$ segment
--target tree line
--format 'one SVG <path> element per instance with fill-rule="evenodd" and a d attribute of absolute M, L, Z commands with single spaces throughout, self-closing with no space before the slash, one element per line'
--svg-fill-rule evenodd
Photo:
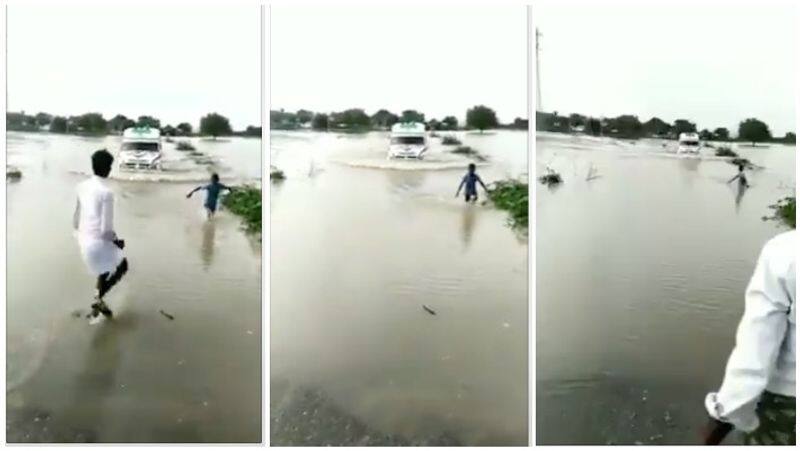
<path fill-rule="evenodd" d="M 301 128 L 309 128 L 321 131 L 339 130 L 351 131 L 385 130 L 390 128 L 397 122 L 417 122 L 425 124 L 427 130 L 441 131 L 467 129 L 476 129 L 481 131 L 498 128 L 523 129 L 528 129 L 528 120 L 523 118 L 516 118 L 511 124 L 500 124 L 494 110 L 483 105 L 478 105 L 466 111 L 466 122 L 463 127 L 455 116 L 446 116 L 440 119 L 433 118 L 427 119 L 424 113 L 411 109 L 402 111 L 399 115 L 385 109 L 381 109 L 369 116 L 362 108 L 352 108 L 337 112 L 325 113 L 317 112 L 301 109 L 295 112 L 290 112 L 282 110 L 270 110 L 270 125 L 272 129 L 281 130 L 289 130 Z"/>
<path fill-rule="evenodd" d="M 678 119 L 670 124 L 655 116 L 642 124 L 636 115 L 623 115 L 612 118 L 599 118 L 586 116 L 575 113 L 563 117 L 556 112 L 550 113 L 536 112 L 536 131 L 542 131 L 568 133 L 583 133 L 595 136 L 609 136 L 626 139 L 636 139 L 646 137 L 665 138 L 676 139 L 682 133 L 698 133 L 701 140 L 728 141 L 736 140 L 750 142 L 754 145 L 759 142 L 777 142 L 789 144 L 796 144 L 796 135 L 792 132 L 786 133 L 784 137 L 773 137 L 767 124 L 757 118 L 749 118 L 740 122 L 736 138 L 732 137 L 730 131 L 724 127 L 718 127 L 713 130 L 705 129 L 698 131 L 695 123 L 685 119 Z"/>
<path fill-rule="evenodd" d="M 227 117 L 215 113 L 209 113 L 201 118 L 199 129 L 196 134 L 191 124 L 187 122 L 182 122 L 174 126 L 166 124 L 162 125 L 160 120 L 152 116 L 142 115 L 135 119 L 118 114 L 107 121 L 100 113 L 87 113 L 75 116 L 59 116 L 41 112 L 34 115 L 28 115 L 24 112 L 7 112 L 6 119 L 7 130 L 14 131 L 27 131 L 31 132 L 48 131 L 52 133 L 93 134 L 120 134 L 126 129 L 132 127 L 146 127 L 159 129 L 164 136 L 185 136 L 200 135 L 216 137 L 221 136 L 261 136 L 261 127 L 249 126 L 244 131 L 234 132 Z"/>

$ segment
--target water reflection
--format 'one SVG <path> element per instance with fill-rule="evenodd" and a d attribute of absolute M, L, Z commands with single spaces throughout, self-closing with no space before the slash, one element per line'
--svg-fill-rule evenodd
<path fill-rule="evenodd" d="M 201 258 L 203 263 L 203 268 L 207 271 L 213 261 L 215 241 L 216 227 L 216 222 L 214 218 L 211 219 L 203 222 L 202 229 Z"/>
<path fill-rule="evenodd" d="M 471 242 L 475 227 L 476 215 L 476 210 L 477 206 L 473 204 L 463 205 L 462 221 L 461 225 L 462 239 L 464 245 L 464 249 L 468 248 Z"/>

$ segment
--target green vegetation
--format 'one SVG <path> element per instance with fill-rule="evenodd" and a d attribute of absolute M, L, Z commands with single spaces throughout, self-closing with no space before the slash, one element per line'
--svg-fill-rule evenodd
<path fill-rule="evenodd" d="M 176 145 L 176 150 L 183 151 L 193 151 L 196 149 L 195 148 L 190 142 L 186 141 L 178 141 Z"/>
<path fill-rule="evenodd" d="M 201 118 L 200 125 L 200 135 L 210 135 L 215 139 L 219 136 L 232 135 L 232 129 L 227 118 L 217 113 L 211 113 Z"/>
<path fill-rule="evenodd" d="M 296 113 L 286 111 L 282 109 L 270 111 L 270 127 L 274 130 L 294 130 L 302 128 L 310 128 L 319 131 L 352 132 L 365 132 L 373 130 L 388 130 L 395 124 L 399 122 L 419 122 L 425 124 L 427 130 L 441 131 L 465 129 L 459 127 L 459 121 L 454 115 L 446 116 L 442 119 L 431 118 L 426 123 L 425 114 L 419 111 L 411 109 L 405 110 L 399 115 L 392 112 L 387 109 L 380 109 L 370 116 L 362 108 L 353 108 L 342 111 L 325 113 L 299 109 Z M 516 117 L 513 122 L 508 124 L 499 124 L 495 112 L 490 108 L 483 106 L 477 106 L 467 111 L 467 128 L 478 129 L 482 131 L 491 128 L 528 129 L 528 119 Z"/>
<path fill-rule="evenodd" d="M 467 110 L 466 121 L 468 127 L 480 129 L 481 134 L 484 130 L 496 127 L 499 125 L 495 112 L 491 108 L 481 105 L 479 105 Z"/>
<path fill-rule="evenodd" d="M 234 187 L 229 194 L 222 199 L 222 204 L 231 212 L 241 217 L 244 222 L 246 230 L 251 233 L 260 233 L 262 223 L 261 219 L 262 215 L 261 194 L 261 189 L 251 186 L 246 185 Z"/>
<path fill-rule="evenodd" d="M 676 119 L 672 125 L 657 117 L 653 117 L 642 124 L 636 115 L 623 115 L 616 117 L 609 117 L 593 118 L 574 113 L 564 117 L 557 112 L 552 113 L 536 111 L 536 130 L 563 133 L 582 133 L 595 136 L 607 136 L 624 139 L 654 138 L 677 139 L 681 133 L 698 133 L 696 124 L 686 119 Z M 760 120 L 750 118 L 739 124 L 739 136 L 735 139 L 731 138 L 729 130 L 723 127 L 718 127 L 713 130 L 705 129 L 699 131 L 700 139 L 704 141 L 739 141 L 755 143 L 760 142 L 774 142 L 792 145 L 796 145 L 796 134 L 788 131 L 783 138 L 773 138 L 767 125 Z"/>
<path fill-rule="evenodd" d="M 442 139 L 442 144 L 445 145 L 460 145 L 461 141 L 456 138 L 455 136 L 449 135 L 445 135 Z"/>
<path fill-rule="evenodd" d="M 721 146 L 715 149 L 715 155 L 719 157 L 738 157 L 738 154 L 731 149 L 731 147 L 727 146 Z"/>
<path fill-rule="evenodd" d="M 743 166 L 747 169 L 753 169 L 756 167 L 746 158 L 738 157 L 738 156 L 729 161 L 729 162 L 735 166 Z"/>
<path fill-rule="evenodd" d="M 514 227 L 522 227 L 527 228 L 528 224 L 528 184 L 515 180 L 502 180 L 494 183 L 489 190 L 489 197 L 492 202 L 497 208 L 508 211 L 510 215 L 510 224 Z"/>
<path fill-rule="evenodd" d="M 771 209 L 774 210 L 772 216 L 765 216 L 763 220 L 775 220 L 783 223 L 792 228 L 796 228 L 796 196 L 788 196 L 779 200 L 777 203 L 770 206 Z"/>
<path fill-rule="evenodd" d="M 182 122 L 174 127 L 170 125 L 162 125 L 159 119 L 151 116 L 139 116 L 135 121 L 121 114 L 117 114 L 108 121 L 99 113 L 86 113 L 81 115 L 68 117 L 56 116 L 41 112 L 33 116 L 26 114 L 22 112 L 7 112 L 6 121 L 8 131 L 63 133 L 85 135 L 121 134 L 125 129 L 132 127 L 145 127 L 158 128 L 163 136 L 191 136 L 194 131 L 190 123 Z M 208 128 L 204 134 L 214 136 L 231 135 L 261 137 L 261 127 L 249 126 L 244 130 L 239 132 L 233 132 L 227 119 L 222 116 L 213 113 L 204 117 Z"/>

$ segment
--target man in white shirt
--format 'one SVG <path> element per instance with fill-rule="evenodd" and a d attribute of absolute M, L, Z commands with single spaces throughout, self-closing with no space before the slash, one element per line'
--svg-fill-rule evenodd
<path fill-rule="evenodd" d="M 705 444 L 719 444 L 732 429 L 744 431 L 746 444 L 771 444 L 794 445 L 796 441 L 795 419 L 796 405 L 795 393 L 796 349 L 795 324 L 796 274 L 795 270 L 797 231 L 790 231 L 771 239 L 763 248 L 756 267 L 745 294 L 745 311 L 737 330 L 735 346 L 728 361 L 723 382 L 718 392 L 708 394 L 705 401 L 706 408 L 711 418 L 705 430 Z"/>
<path fill-rule="evenodd" d="M 113 163 L 113 156 L 104 149 L 95 152 L 92 156 L 93 177 L 80 183 L 77 188 L 77 202 L 72 224 L 76 230 L 82 257 L 92 275 L 97 276 L 95 301 L 92 305 L 90 316 L 94 319 L 98 318 L 100 313 L 107 317 L 112 317 L 112 312 L 103 300 L 104 296 L 124 276 L 128 269 L 128 263 L 122 252 L 124 241 L 118 238 L 113 228 L 114 195 L 104 181 L 110 173 Z"/>

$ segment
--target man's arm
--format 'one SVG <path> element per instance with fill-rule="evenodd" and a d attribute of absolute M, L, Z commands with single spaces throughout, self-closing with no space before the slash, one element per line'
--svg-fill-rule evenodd
<path fill-rule="evenodd" d="M 718 392 L 708 394 L 705 402 L 707 411 L 712 418 L 732 425 L 737 429 L 747 432 L 755 430 L 759 423 L 755 410 L 758 402 L 769 381 L 770 375 L 774 368 L 787 328 L 790 301 L 781 281 L 783 277 L 775 267 L 770 255 L 776 251 L 768 244 L 762 251 L 758 262 L 745 294 L 745 311 L 737 330 L 735 346 L 728 361 L 722 386 Z"/>
<path fill-rule="evenodd" d="M 114 199 L 113 194 L 109 192 L 103 198 L 101 202 L 101 220 L 100 229 L 102 238 L 109 241 L 115 241 L 117 238 L 113 225 L 114 219 Z"/>
<path fill-rule="evenodd" d="M 727 182 L 729 184 L 734 181 L 740 177 L 740 174 L 738 174 L 735 176 Z"/>
<path fill-rule="evenodd" d="M 76 205 L 75 210 L 73 216 L 73 229 L 77 231 L 79 227 L 80 217 L 80 200 L 76 198 Z"/>

